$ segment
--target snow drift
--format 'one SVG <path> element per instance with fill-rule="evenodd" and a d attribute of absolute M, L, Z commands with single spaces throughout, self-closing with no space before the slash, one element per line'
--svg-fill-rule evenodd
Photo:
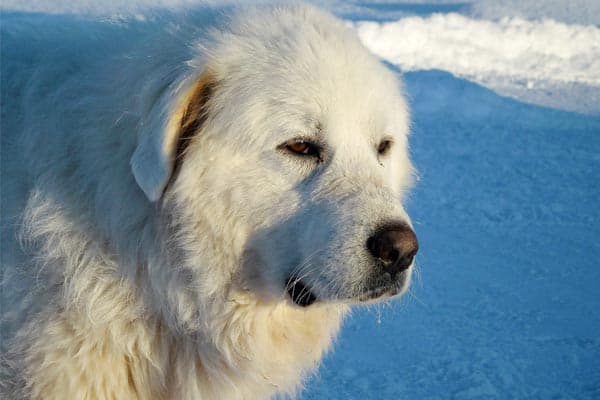
<path fill-rule="evenodd" d="M 359 35 L 366 45 L 378 55 L 406 70 L 429 69 L 442 69 L 463 77 L 479 81 L 488 79 L 492 76 L 509 77 L 515 80 L 544 80 L 564 82 L 577 82 L 600 86 L 600 29 L 594 26 L 568 25 L 553 20 L 529 21 L 518 18 L 504 18 L 497 22 L 473 19 L 459 14 L 436 14 L 428 18 L 410 17 L 391 23 L 361 22 L 356 24 Z"/>
<path fill-rule="evenodd" d="M 406 71 L 438 69 L 448 71 L 457 76 L 477 82 L 504 94 L 532 102 L 585 112 L 597 113 L 600 93 L 600 30 L 597 26 L 569 25 L 549 19 L 538 21 L 529 21 L 517 17 L 505 18 L 495 21 L 473 19 L 456 13 L 444 14 L 435 14 L 428 17 L 411 16 L 392 22 L 382 23 L 365 21 L 354 24 L 362 41 L 376 54 Z M 577 97 L 566 101 L 566 97 L 573 96 Z"/>

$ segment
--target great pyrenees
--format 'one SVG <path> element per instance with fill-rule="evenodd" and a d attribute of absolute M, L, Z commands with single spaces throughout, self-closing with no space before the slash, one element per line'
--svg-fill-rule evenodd
<path fill-rule="evenodd" d="M 399 80 L 363 47 L 351 29 L 330 15 L 307 5 L 289 4 L 210 11 L 152 13 L 145 17 L 98 20 L 74 16 L 4 14 L 2 26 L 2 345 L 2 399 L 257 399 L 295 393 L 329 347 L 349 306 L 399 296 L 408 287 L 418 243 L 401 201 L 414 173 L 407 152 L 409 117 Z"/>

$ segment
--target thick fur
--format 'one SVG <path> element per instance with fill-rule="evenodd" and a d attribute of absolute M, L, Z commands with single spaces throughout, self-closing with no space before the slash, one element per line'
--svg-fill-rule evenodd
<path fill-rule="evenodd" d="M 373 262 L 365 247 L 366 238 L 381 224 L 391 220 L 410 223 L 400 203 L 413 173 L 407 154 L 408 112 L 397 81 L 360 43 L 343 23 L 307 5 L 288 5 L 216 12 L 204 9 L 183 14 L 156 13 L 144 19 L 98 21 L 68 16 L 2 15 L 2 373 L 0 383 L 2 398 L 63 399 L 253 399 L 294 393 L 330 345 L 350 304 L 372 299 Z M 301 277 L 318 300 L 305 309 L 294 304 L 287 293 L 288 277 Z M 282 144 L 299 136 L 323 144 L 319 160 L 290 153 Z M 384 138 L 394 141 L 390 154 L 378 155 L 376 146 Z M 410 280 L 410 269 L 396 288 L 402 293 Z"/>

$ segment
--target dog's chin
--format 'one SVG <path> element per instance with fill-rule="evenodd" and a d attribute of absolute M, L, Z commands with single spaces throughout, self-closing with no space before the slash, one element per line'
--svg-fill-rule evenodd
<path fill-rule="evenodd" d="M 359 304 L 366 304 L 384 301 L 390 298 L 398 296 L 405 292 L 406 288 L 405 284 L 394 284 L 374 288 L 364 291 L 351 300 Z"/>
<path fill-rule="evenodd" d="M 400 275 L 399 279 L 391 282 L 390 281 L 364 289 L 357 295 L 352 298 L 352 302 L 359 304 L 367 304 L 385 301 L 391 298 L 398 297 L 405 293 L 410 283 L 410 275 L 405 272 Z"/>

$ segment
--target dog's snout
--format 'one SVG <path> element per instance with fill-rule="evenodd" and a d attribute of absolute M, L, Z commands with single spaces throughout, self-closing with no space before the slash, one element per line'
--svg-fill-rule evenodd
<path fill-rule="evenodd" d="M 404 224 L 392 225 L 378 231 L 367 240 L 367 247 L 370 253 L 376 258 L 382 261 L 385 272 L 389 272 L 393 279 L 399 273 L 409 268 L 418 250 L 418 242 L 415 234 L 411 228 Z"/>

